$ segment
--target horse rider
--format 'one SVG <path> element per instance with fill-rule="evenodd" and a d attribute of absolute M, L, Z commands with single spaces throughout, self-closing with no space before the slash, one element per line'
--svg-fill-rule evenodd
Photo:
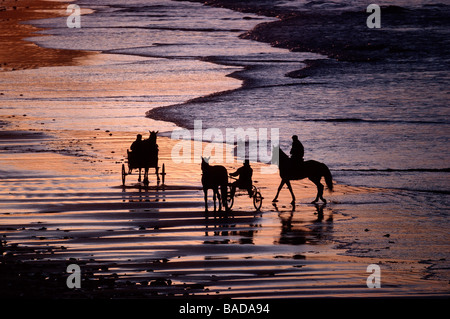
<path fill-rule="evenodd" d="M 293 143 L 292 141 L 292 146 L 290 151 L 291 157 L 294 161 L 294 163 L 302 164 L 304 160 L 303 158 L 304 154 L 304 148 L 302 144 L 299 140 L 297 135 L 293 135 L 292 137 Z"/>
<path fill-rule="evenodd" d="M 234 172 L 229 174 L 231 176 L 236 177 L 234 176 L 239 176 L 239 177 L 236 181 L 231 184 L 231 195 L 233 198 L 237 187 L 241 189 L 246 189 L 250 198 L 252 197 L 252 176 L 253 170 L 250 166 L 249 161 L 250 160 L 246 159 L 243 166 L 238 169 Z"/>

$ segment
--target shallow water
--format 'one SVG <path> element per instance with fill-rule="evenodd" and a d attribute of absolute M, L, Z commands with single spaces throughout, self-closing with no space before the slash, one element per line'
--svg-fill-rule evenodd
<path fill-rule="evenodd" d="M 160 122 L 147 122 L 139 117 L 143 112 L 156 107 L 183 103 L 187 100 L 219 91 L 228 92 L 175 108 L 162 109 L 157 113 L 159 119 L 175 120 L 178 125 L 192 128 L 194 120 L 203 120 L 203 127 L 226 128 L 280 128 L 280 145 L 288 152 L 292 135 L 297 134 L 305 147 L 305 158 L 323 161 L 334 171 L 338 180 L 355 185 L 449 192 L 448 173 L 450 158 L 447 145 L 450 131 L 449 114 L 447 105 L 449 77 L 445 55 L 409 61 L 384 61 L 364 64 L 326 60 L 307 77 L 298 79 L 284 76 L 305 66 L 301 61 L 325 58 L 317 54 L 296 52 L 271 47 L 266 44 L 237 38 L 260 22 L 268 22 L 274 19 L 186 2 L 154 1 L 149 5 L 143 5 L 139 1 L 123 3 L 95 1 L 92 7 L 98 12 L 82 17 L 82 29 L 60 28 L 65 19 L 40 20 L 36 25 L 53 28 L 42 32 L 55 35 L 50 37 L 31 38 L 38 44 L 56 48 L 73 48 L 75 43 L 78 49 L 128 54 L 116 62 L 100 72 L 98 67 L 83 68 L 83 73 L 52 75 L 63 81 L 67 78 L 66 99 L 72 107 L 71 112 L 64 109 L 73 122 L 90 120 L 83 115 L 88 107 L 90 116 L 97 122 L 110 109 L 117 114 L 111 116 L 108 125 L 115 129 L 126 128 L 135 131 L 147 126 L 155 126 L 165 130 L 175 128 Z M 359 9 L 364 5 L 359 1 L 335 2 L 288 1 L 275 3 L 280 7 L 289 5 L 297 9 L 345 10 L 349 11 Z M 41 110 L 44 103 L 62 104 L 58 97 L 49 100 L 44 87 L 35 89 L 45 95 L 42 102 L 34 96 L 22 98 L 26 107 L 30 107 L 30 100 Z M 400 2 L 391 4 L 415 8 L 440 2 L 432 1 Z M 244 80 L 244 88 L 234 91 L 227 91 L 239 88 L 242 81 L 222 77 L 237 71 L 233 76 Z M 136 80 L 124 82 L 132 87 L 121 87 L 121 77 Z M 8 79 L 16 87 L 20 87 L 20 79 Z M 93 80 L 98 90 L 86 90 Z M 200 62 L 203 57 L 220 65 Z M 156 58 L 131 58 L 129 54 Z M 99 109 L 101 113 L 93 118 L 91 114 Z M 446 36 L 447 29 L 443 29 L 442 38 Z M 51 108 L 52 112 L 59 110 L 56 106 Z M 59 127 L 68 127 L 63 121 Z"/>

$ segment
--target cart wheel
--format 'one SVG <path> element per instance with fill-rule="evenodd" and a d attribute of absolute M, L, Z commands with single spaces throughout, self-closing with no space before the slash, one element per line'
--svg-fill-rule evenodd
<path fill-rule="evenodd" d="M 256 191 L 253 196 L 253 204 L 256 210 L 259 211 L 262 205 L 262 202 L 263 198 L 260 192 L 258 191 Z"/>
<path fill-rule="evenodd" d="M 127 175 L 125 171 L 125 166 L 126 165 L 122 164 L 122 185 L 125 186 L 125 182 L 126 176 Z"/>
<path fill-rule="evenodd" d="M 162 174 L 161 172 L 162 178 L 162 185 L 165 185 L 165 174 L 166 176 L 165 169 L 165 165 L 163 162 L 162 169 Z"/>
<path fill-rule="evenodd" d="M 231 209 L 234 203 L 234 197 L 231 196 L 231 187 L 229 186 L 227 186 L 227 203 L 228 209 Z"/>

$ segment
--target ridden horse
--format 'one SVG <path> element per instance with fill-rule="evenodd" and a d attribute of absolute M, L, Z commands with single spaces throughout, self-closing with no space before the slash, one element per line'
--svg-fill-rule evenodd
<path fill-rule="evenodd" d="M 227 193 L 228 175 L 227 170 L 224 166 L 216 165 L 212 166 L 208 164 L 209 158 L 202 158 L 201 168 L 202 170 L 202 182 L 204 195 L 205 205 L 205 211 L 208 211 L 207 196 L 208 189 L 213 189 L 214 211 L 216 211 L 216 194 L 218 199 L 219 205 L 219 211 L 223 210 L 222 209 L 222 202 L 226 211 L 228 211 L 227 198 Z M 220 186 L 221 195 L 218 190 Z"/>
<path fill-rule="evenodd" d="M 324 186 L 320 182 L 322 177 L 325 177 L 325 181 L 329 191 L 333 191 L 332 175 L 328 167 L 323 163 L 312 160 L 306 161 L 300 164 L 294 162 L 278 147 L 278 159 L 275 158 L 274 154 L 276 154 L 276 147 L 273 148 L 273 155 L 272 162 L 277 162 L 279 169 L 279 173 L 281 178 L 281 182 L 278 188 L 278 192 L 272 202 L 276 202 L 281 189 L 286 184 L 292 196 L 292 200 L 291 204 L 295 205 L 295 197 L 289 180 L 298 180 L 306 178 L 310 179 L 317 187 L 317 194 L 315 200 L 311 203 L 315 203 L 320 199 L 325 203 L 327 202 L 323 197 Z"/>
<path fill-rule="evenodd" d="M 149 184 L 148 176 L 148 172 L 150 167 L 155 167 L 155 173 L 157 176 L 157 181 L 160 181 L 159 173 L 158 160 L 158 145 L 156 144 L 157 136 L 158 131 L 149 131 L 150 134 L 148 139 L 142 141 L 141 157 L 139 161 L 141 163 L 139 166 L 139 181 L 141 176 L 141 169 L 144 168 L 144 179 L 143 181 L 145 185 Z"/>

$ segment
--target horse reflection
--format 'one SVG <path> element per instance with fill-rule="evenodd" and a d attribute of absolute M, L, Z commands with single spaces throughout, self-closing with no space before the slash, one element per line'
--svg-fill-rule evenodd
<path fill-rule="evenodd" d="M 214 236 L 210 239 L 204 240 L 203 244 L 249 244 L 253 245 L 255 235 L 258 231 L 260 225 L 256 225 L 256 221 L 258 218 L 253 212 L 249 212 L 247 216 L 242 216 L 237 220 L 244 224 L 239 225 L 234 217 L 234 213 L 230 210 L 229 214 L 225 214 L 217 217 L 210 218 L 205 211 L 205 237 Z"/>
<path fill-rule="evenodd" d="M 324 212 L 325 204 L 320 205 L 316 204 L 315 207 L 316 211 L 314 214 L 318 217 L 313 220 L 299 220 L 294 218 L 295 206 L 293 206 L 291 210 L 280 211 L 276 204 L 272 204 L 277 212 L 281 222 L 280 239 L 275 243 L 279 244 L 296 245 L 311 244 L 317 244 L 322 242 L 325 240 L 330 239 L 332 232 L 332 223 L 333 219 L 331 210 L 324 224 Z"/>

